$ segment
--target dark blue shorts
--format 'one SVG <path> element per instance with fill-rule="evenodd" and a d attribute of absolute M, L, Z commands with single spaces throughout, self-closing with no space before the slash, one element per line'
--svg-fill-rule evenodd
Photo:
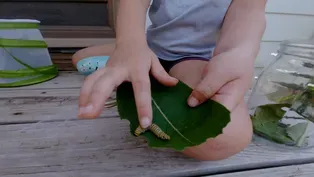
<path fill-rule="evenodd" d="M 173 61 L 164 60 L 159 58 L 159 60 L 161 64 L 168 73 L 172 67 L 181 62 L 189 60 L 199 60 L 206 61 L 210 60 L 207 58 L 191 57 L 186 57 L 188 58 L 184 58 Z"/>

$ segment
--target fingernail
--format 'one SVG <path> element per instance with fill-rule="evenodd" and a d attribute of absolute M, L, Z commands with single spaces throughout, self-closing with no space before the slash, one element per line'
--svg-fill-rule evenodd
<path fill-rule="evenodd" d="M 145 117 L 141 119 L 140 122 L 142 128 L 148 128 L 149 127 L 151 123 L 150 124 L 150 119 L 147 117 Z"/>
<path fill-rule="evenodd" d="M 196 107 L 199 103 L 199 101 L 194 97 L 190 97 L 188 101 L 189 106 L 192 107 Z"/>
<path fill-rule="evenodd" d="M 93 107 L 90 103 L 88 106 L 84 107 L 80 107 L 79 111 L 79 115 L 80 115 L 91 112 L 93 109 Z"/>

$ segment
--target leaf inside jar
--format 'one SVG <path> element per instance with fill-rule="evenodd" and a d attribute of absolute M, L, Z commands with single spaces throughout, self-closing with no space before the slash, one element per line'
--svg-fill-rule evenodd
<path fill-rule="evenodd" d="M 308 120 L 307 122 L 302 122 L 292 126 L 288 127 L 287 127 L 286 131 L 288 136 L 296 142 L 296 145 L 300 147 L 301 146 L 305 143 L 305 138 L 306 138 L 309 125 L 309 124 Z"/>
<path fill-rule="evenodd" d="M 253 127 L 256 134 L 278 143 L 282 144 L 291 145 L 301 147 L 306 143 L 306 138 L 308 131 L 309 122 L 302 118 L 303 119 L 291 117 L 288 118 L 297 120 L 302 121 L 293 125 L 283 124 L 280 123 L 286 112 L 284 108 L 288 109 L 292 106 L 289 104 L 268 104 L 270 105 L 265 105 L 257 107 L 255 113 L 252 117 Z"/>
<path fill-rule="evenodd" d="M 259 135 L 266 138 L 281 144 L 294 144 L 294 141 L 287 135 L 285 127 L 282 127 L 278 125 L 280 119 L 281 119 L 285 112 L 285 111 L 281 109 L 284 107 L 289 107 L 289 105 L 283 104 L 274 105 L 264 105 L 256 108 L 255 114 L 252 117 L 254 132 Z"/>

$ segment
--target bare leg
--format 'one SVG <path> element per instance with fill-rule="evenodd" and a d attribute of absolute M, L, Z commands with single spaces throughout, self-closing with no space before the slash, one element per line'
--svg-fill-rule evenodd
<path fill-rule="evenodd" d="M 107 45 L 94 46 L 90 47 L 80 50 L 73 55 L 72 60 L 73 65 L 76 66 L 77 62 L 85 58 L 95 56 L 100 56 L 105 55 L 110 56 L 113 52 L 115 48 L 115 45 L 113 44 L 105 44 Z"/>
<path fill-rule="evenodd" d="M 239 106 L 232 111 L 231 116 L 231 121 L 224 129 L 222 134 L 213 139 L 208 139 L 206 143 L 201 144 L 200 146 L 194 147 L 189 148 L 184 151 L 184 154 L 197 159 L 204 160 L 219 160 L 227 158 L 243 150 L 251 142 L 252 134 L 252 126 L 251 122 L 245 102 L 244 101 Z M 177 78 L 188 85 L 193 89 L 200 80 L 203 69 L 207 63 L 206 61 L 191 60 L 187 61 L 184 61 L 174 66 L 170 71 L 170 75 Z M 187 73 L 186 71 L 192 71 Z"/>

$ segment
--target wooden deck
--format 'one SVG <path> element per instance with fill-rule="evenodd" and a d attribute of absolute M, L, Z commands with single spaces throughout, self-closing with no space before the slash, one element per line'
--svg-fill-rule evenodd
<path fill-rule="evenodd" d="M 93 120 L 77 120 L 77 101 L 79 90 L 84 78 L 75 72 L 61 72 L 58 77 L 50 81 L 40 84 L 26 87 L 10 89 L 0 89 L 0 177 L 76 177 L 131 176 L 191 176 L 240 177 L 244 176 L 255 177 L 264 177 L 269 176 L 284 177 L 291 176 L 314 177 L 314 149 L 296 150 L 284 149 L 262 143 L 262 139 L 255 137 L 251 145 L 242 152 L 226 160 L 213 162 L 202 162 L 191 159 L 171 150 L 149 149 L 142 138 L 135 138 L 129 134 L 128 123 L 119 119 L 116 108 L 112 108 L 104 111 L 100 118 Z"/>

